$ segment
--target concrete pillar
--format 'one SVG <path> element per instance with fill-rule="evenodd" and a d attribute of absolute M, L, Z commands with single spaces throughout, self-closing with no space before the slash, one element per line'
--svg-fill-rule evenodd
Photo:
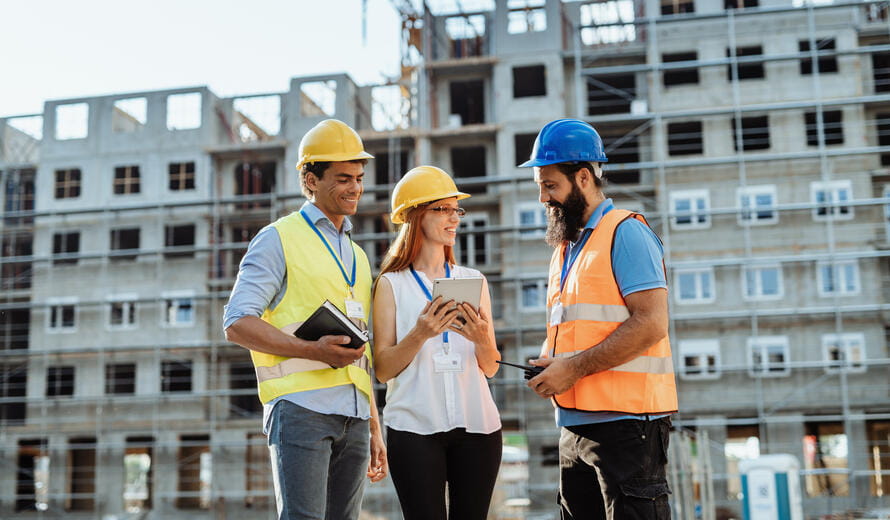
<path fill-rule="evenodd" d="M 244 516 L 244 494 L 247 488 L 245 465 L 247 460 L 247 432 L 236 430 L 226 430 L 213 433 L 211 446 L 213 474 L 211 485 L 213 501 L 213 508 L 218 514 L 224 512 L 224 518 L 238 518 Z"/>
<path fill-rule="evenodd" d="M 870 475 L 863 473 L 858 475 L 854 473 L 868 470 L 870 455 L 867 449 L 862 449 L 869 445 L 865 421 L 860 419 L 852 420 L 845 422 L 845 433 L 847 437 L 848 453 L 848 468 L 851 472 L 850 479 L 850 496 L 853 504 L 867 503 L 871 492 Z M 864 415 L 863 410 L 851 410 L 851 414 L 860 417 Z"/>
<path fill-rule="evenodd" d="M 97 447 L 97 458 L 96 489 L 100 491 L 97 495 L 97 511 L 103 515 L 124 515 L 123 495 L 126 477 L 124 465 L 125 443 L 125 435 L 117 433 L 113 433 L 100 438 Z"/>
<path fill-rule="evenodd" d="M 48 506 L 49 510 L 61 511 L 66 509 L 67 503 L 66 496 L 69 491 L 69 477 L 68 479 L 69 468 L 67 448 L 67 438 L 63 435 L 54 435 L 49 437 L 48 449 L 49 459 L 49 487 Z"/>
<path fill-rule="evenodd" d="M 153 469 L 153 487 L 152 491 L 153 501 L 153 509 L 158 518 L 165 518 L 174 514 L 178 482 L 178 462 L 177 458 L 179 439 L 177 432 L 159 432 L 154 452 Z"/>
<path fill-rule="evenodd" d="M 15 503 L 16 481 L 18 471 L 17 460 L 17 439 L 6 435 L 0 435 L 0 466 L 8 469 L 0 473 L 0 518 L 4 518 L 11 517 L 14 510 Z"/>
<path fill-rule="evenodd" d="M 708 421 L 712 425 L 704 426 L 698 426 L 697 428 L 700 433 L 706 432 L 709 440 L 709 445 L 699 444 L 699 450 L 710 450 L 711 475 L 726 474 L 727 468 L 725 452 L 722 448 L 725 444 L 727 439 L 726 420 L 725 416 L 707 416 Z M 727 482 L 725 478 L 722 480 L 714 480 L 713 485 L 715 501 L 723 501 L 727 495 Z"/>

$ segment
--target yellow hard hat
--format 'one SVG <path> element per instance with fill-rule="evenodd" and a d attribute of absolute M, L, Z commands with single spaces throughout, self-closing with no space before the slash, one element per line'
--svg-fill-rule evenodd
<path fill-rule="evenodd" d="M 356 131 L 341 121 L 334 119 L 327 119 L 319 123 L 305 134 L 300 143 L 298 154 L 299 158 L 297 169 L 301 171 L 303 164 L 318 162 L 331 162 L 348 161 L 374 158 L 371 154 L 365 152 L 361 138 Z"/>
<path fill-rule="evenodd" d="M 455 197 L 459 200 L 469 198 L 470 195 L 459 191 L 451 177 L 442 169 L 432 166 L 419 166 L 409 170 L 398 182 L 393 190 L 391 205 L 392 209 L 390 217 L 393 224 L 400 224 L 405 222 L 405 215 L 408 210 L 421 204 L 447 198 Z"/>

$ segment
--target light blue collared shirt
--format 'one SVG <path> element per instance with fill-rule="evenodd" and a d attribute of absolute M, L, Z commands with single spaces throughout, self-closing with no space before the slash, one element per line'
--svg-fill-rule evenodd
<path fill-rule="evenodd" d="M 224 328 L 227 328 L 241 318 L 247 316 L 261 317 L 266 308 L 273 309 L 281 302 L 287 287 L 287 271 L 283 250 L 277 229 L 270 225 L 265 227 L 253 238 L 241 262 L 238 275 L 224 313 Z M 282 399 L 319 413 L 340 415 L 365 419 L 371 418 L 369 399 L 353 385 L 342 385 L 335 387 L 294 393 L 281 396 L 264 405 L 263 432 L 268 433 L 268 423 L 273 408 Z M 338 254 L 347 273 L 351 271 L 355 259 L 349 234 L 353 226 L 349 219 L 345 218 L 341 229 L 337 230 L 333 223 L 312 203 L 306 202 L 301 209 L 317 227 Z M 327 248 L 318 247 L 323 254 L 328 255 Z"/>
<path fill-rule="evenodd" d="M 635 218 L 624 220 L 617 228 L 611 255 L 613 271 L 621 293 L 624 297 L 635 292 L 666 287 L 665 273 L 663 267 L 663 247 L 660 240 L 650 228 Z M 625 419 L 643 419 L 647 417 L 614 412 L 588 412 L 556 408 L 556 423 L 560 427 L 615 421 Z M 581 236 L 577 242 L 569 244 L 568 258 L 572 259 L 579 254 L 587 238 L 606 213 L 615 208 L 611 199 L 606 199 L 597 206 L 586 224 Z M 669 414 L 647 416 L 652 419 L 669 415 Z"/>

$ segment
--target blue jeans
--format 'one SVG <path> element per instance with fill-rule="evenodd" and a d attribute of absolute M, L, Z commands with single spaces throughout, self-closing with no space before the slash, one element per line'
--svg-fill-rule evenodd
<path fill-rule="evenodd" d="M 370 458 L 368 421 L 353 417 L 321 414 L 301 407 L 288 401 L 281 401 L 275 407 L 272 413 L 268 442 L 273 470 L 274 487 L 279 520 L 354 520 L 359 517 L 367 468 Z"/>

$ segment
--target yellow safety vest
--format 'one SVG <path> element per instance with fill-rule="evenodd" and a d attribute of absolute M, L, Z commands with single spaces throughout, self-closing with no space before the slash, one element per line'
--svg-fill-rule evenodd
<path fill-rule="evenodd" d="M 322 240 L 303 218 L 300 212 L 294 212 L 271 224 L 278 232 L 284 254 L 287 274 L 287 286 L 283 298 L 274 309 L 266 309 L 261 318 L 289 335 L 327 299 L 346 313 L 346 299 L 350 297 L 349 287 L 341 272 L 336 259 L 331 255 Z M 335 369 L 320 361 L 287 357 L 252 351 L 251 356 L 256 371 L 260 400 L 265 403 L 285 394 L 352 384 L 369 397 L 371 392 L 370 368 L 371 364 L 371 348 L 367 344 L 364 356 L 347 367 Z M 372 278 L 368 259 L 362 249 L 350 240 L 356 264 L 356 277 L 352 299 L 363 304 L 366 317 L 370 311 Z M 366 320 L 354 320 L 362 328 L 367 329 Z"/>
<path fill-rule="evenodd" d="M 593 231 L 580 252 L 560 292 L 560 279 L 566 244 L 556 249 L 551 260 L 548 287 L 548 318 L 556 306 L 563 307 L 559 324 L 548 319 L 547 342 L 549 357 L 571 357 L 597 345 L 612 333 L 630 316 L 612 270 L 611 252 L 615 233 L 619 224 L 629 218 L 635 218 L 648 225 L 642 216 L 625 210 L 615 209 L 606 213 Z M 587 411 L 604 411 L 640 414 L 670 413 L 679 409 L 669 339 L 666 335 L 637 357 L 623 364 L 602 372 L 583 377 L 567 391 L 554 397 L 555 404 L 563 408 Z"/>

